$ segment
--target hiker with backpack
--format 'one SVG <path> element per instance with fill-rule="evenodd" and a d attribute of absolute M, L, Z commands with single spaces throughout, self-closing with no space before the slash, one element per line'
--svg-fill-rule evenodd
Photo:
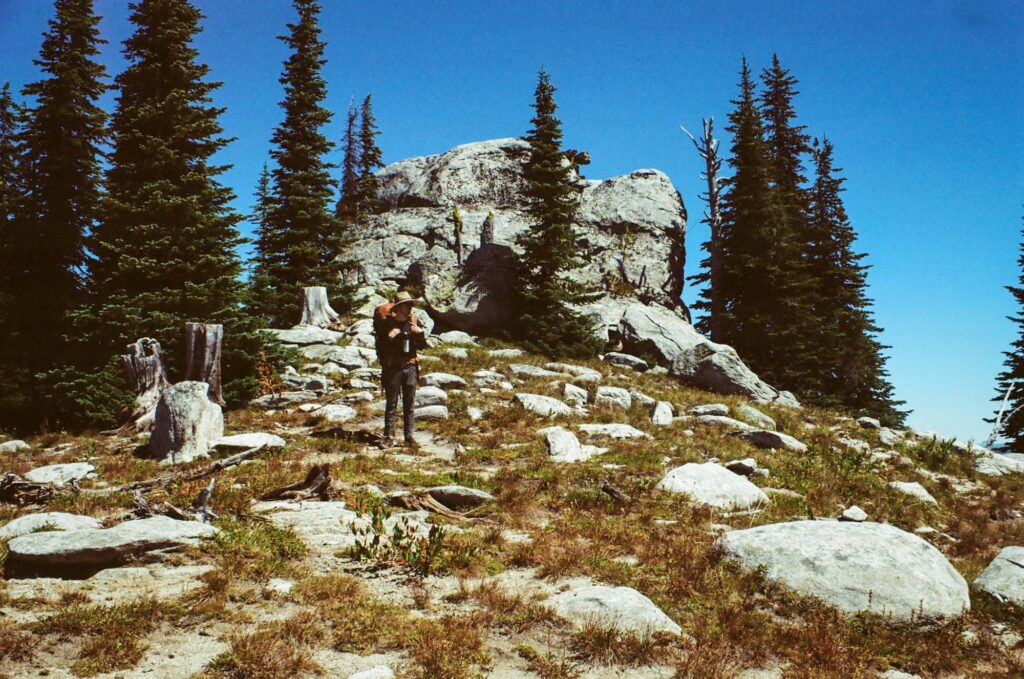
<path fill-rule="evenodd" d="M 382 372 L 381 378 L 386 400 L 382 447 L 393 447 L 399 395 L 402 399 L 404 440 L 407 447 L 415 447 L 413 406 L 419 378 L 417 351 L 426 347 L 426 334 L 413 313 L 417 300 L 407 292 L 403 291 L 397 293 L 391 302 L 380 305 L 374 310 L 373 321 L 376 351 Z"/>

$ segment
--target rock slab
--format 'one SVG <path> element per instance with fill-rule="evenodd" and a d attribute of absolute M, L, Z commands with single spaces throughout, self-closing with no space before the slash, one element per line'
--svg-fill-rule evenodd
<path fill-rule="evenodd" d="M 595 585 L 586 585 L 573 588 L 552 597 L 547 602 L 557 614 L 570 622 L 578 629 L 589 623 L 594 623 L 611 626 L 621 631 L 643 634 L 656 632 L 681 633 L 682 629 L 646 596 L 632 588 Z"/>
<path fill-rule="evenodd" d="M 736 474 L 713 462 L 689 463 L 669 471 L 657 485 L 658 490 L 684 494 L 695 503 L 727 510 L 743 510 L 768 502 L 769 498 L 759 488 L 744 477 Z"/>
<path fill-rule="evenodd" d="M 1018 546 L 1009 546 L 1003 548 L 978 577 L 972 582 L 972 588 L 989 595 L 1003 603 L 1011 603 L 1019 607 L 1024 607 L 1024 547 Z"/>

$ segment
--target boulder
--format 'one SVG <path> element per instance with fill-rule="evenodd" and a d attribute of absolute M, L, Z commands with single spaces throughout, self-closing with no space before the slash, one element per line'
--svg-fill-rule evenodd
<path fill-rule="evenodd" d="M 604 355 L 603 360 L 612 365 L 633 369 L 638 372 L 644 372 L 648 370 L 649 366 L 645 360 L 627 353 L 617 352 L 609 352 Z"/>
<path fill-rule="evenodd" d="M 649 409 L 653 408 L 657 402 L 656 400 L 643 392 L 635 389 L 628 390 L 632 403 L 643 407 Z"/>
<path fill-rule="evenodd" d="M 921 538 L 888 524 L 803 520 L 728 532 L 718 539 L 725 552 L 750 569 L 762 569 L 768 579 L 785 585 L 803 595 L 816 597 L 848 613 L 870 612 L 894 617 L 898 620 L 940 620 L 958 617 L 971 607 L 966 581 L 937 549 Z"/>
<path fill-rule="evenodd" d="M 570 431 L 560 426 L 543 428 L 537 432 L 544 436 L 548 453 L 554 462 L 575 462 L 584 461 L 607 451 L 607 449 L 581 444 L 576 436 Z"/>
<path fill-rule="evenodd" d="M 574 412 L 572 408 L 563 402 L 552 397 L 541 395 L 525 393 L 516 393 L 512 400 L 513 404 L 542 416 L 561 416 L 570 415 Z"/>
<path fill-rule="evenodd" d="M 707 415 L 725 417 L 730 415 L 730 409 L 727 405 L 719 403 L 713 403 L 711 404 L 703 404 L 691 407 L 687 410 L 688 414 L 696 416 L 702 416 Z"/>
<path fill-rule="evenodd" d="M 689 463 L 670 470 L 657 485 L 658 490 L 684 494 L 694 503 L 729 510 L 742 510 L 751 508 L 768 502 L 769 498 L 756 486 L 748 480 L 713 462 L 700 463 Z"/>
<path fill-rule="evenodd" d="M 879 440 L 882 445 L 890 447 L 895 447 L 904 441 L 904 437 L 901 433 L 886 427 L 881 427 L 878 431 Z"/>
<path fill-rule="evenodd" d="M 438 404 L 430 405 L 416 407 L 413 412 L 414 420 L 448 419 L 450 415 L 447 406 Z"/>
<path fill-rule="evenodd" d="M 984 593 L 1003 603 L 1010 603 L 1017 607 L 1024 608 L 1024 547 L 1018 546 L 1008 546 L 1003 548 L 982 572 L 973 582 L 971 586 L 976 591 Z"/>
<path fill-rule="evenodd" d="M 935 498 L 918 482 L 893 481 L 888 483 L 889 487 L 903 494 L 907 495 L 927 504 L 934 505 L 938 504 Z"/>
<path fill-rule="evenodd" d="M 288 501 L 267 501 L 254 504 L 252 508 L 254 513 L 264 515 L 276 526 L 293 530 L 313 552 L 332 556 L 337 552 L 355 546 L 356 538 L 352 529 L 369 530 L 370 522 L 363 516 L 347 509 L 344 502 L 336 501 Z"/>
<path fill-rule="evenodd" d="M 1024 461 L 980 447 L 966 444 L 968 451 L 976 456 L 974 466 L 976 471 L 983 475 L 996 477 L 1011 474 L 1019 474 L 1024 473 Z"/>
<path fill-rule="evenodd" d="M 605 404 L 628 410 L 632 404 L 632 398 L 628 390 L 620 387 L 602 385 L 597 387 L 594 400 L 595 404 Z"/>
<path fill-rule="evenodd" d="M 156 409 L 154 430 L 149 443 L 153 455 L 163 463 L 184 463 L 209 456 L 209 452 L 217 440 L 223 439 L 224 423 L 221 407 L 208 398 L 208 386 L 205 382 L 184 381 L 163 390 Z"/>
<path fill-rule="evenodd" d="M 590 436 L 600 436 L 618 439 L 645 438 L 651 438 L 650 435 L 628 424 L 622 423 L 585 423 L 578 426 L 579 429 Z"/>
<path fill-rule="evenodd" d="M 573 381 L 585 383 L 596 383 L 602 381 L 605 377 L 598 371 L 588 367 L 565 363 L 551 362 L 545 364 L 546 368 L 553 371 L 564 374 L 568 374 L 572 376 Z"/>
<path fill-rule="evenodd" d="M 470 347 L 477 346 L 477 342 L 472 336 L 465 332 L 455 330 L 442 333 L 436 336 L 441 343 Z"/>
<path fill-rule="evenodd" d="M 881 428 L 881 424 L 879 420 L 875 418 L 864 416 L 866 417 L 861 417 L 856 420 L 859 426 L 865 429 L 878 430 Z"/>
<path fill-rule="evenodd" d="M 563 387 L 563 398 L 566 403 L 576 407 L 584 407 L 588 399 L 588 394 L 586 390 L 580 387 L 570 383 L 565 383 Z"/>
<path fill-rule="evenodd" d="M 563 372 L 558 372 L 537 366 L 528 364 L 512 363 L 508 367 L 511 372 L 517 376 L 530 378 L 539 377 L 570 378 L 573 376 Z"/>
<path fill-rule="evenodd" d="M 338 424 L 346 422 L 355 419 L 358 415 L 357 411 L 348 405 L 336 403 L 332 403 L 321 407 L 314 411 L 315 417 L 327 423 Z"/>
<path fill-rule="evenodd" d="M 86 529 L 100 529 L 102 525 L 100 521 L 92 517 L 60 512 L 44 512 L 35 514 L 30 514 L 15 518 L 0 528 L 0 540 L 8 540 L 33 533 L 45 531 L 64 531 Z"/>
<path fill-rule="evenodd" d="M 444 390 L 434 386 L 425 386 L 418 389 L 415 394 L 414 407 L 419 408 L 429 406 L 443 405 L 447 403 L 448 399 L 448 395 Z"/>
<path fill-rule="evenodd" d="M 250 401 L 251 405 L 267 409 L 278 408 L 305 402 L 314 401 L 318 399 L 319 395 L 312 391 L 304 391 L 289 391 L 267 394 Z"/>
<path fill-rule="evenodd" d="M 35 533 L 15 538 L 8 545 L 10 562 L 22 566 L 44 568 L 102 568 L 117 565 L 130 559 L 158 550 L 162 552 L 200 543 L 200 539 L 211 537 L 218 531 L 215 527 L 198 522 L 174 520 L 163 515 L 150 518 L 128 521 L 109 528 L 91 528 L 63 531 Z"/>
<path fill-rule="evenodd" d="M 736 434 L 756 447 L 770 449 L 781 449 L 796 453 L 806 453 L 808 449 L 806 445 L 793 437 L 780 432 L 765 430 L 754 430 L 756 431 L 743 432 Z"/>
<path fill-rule="evenodd" d="M 0 444 L 0 454 L 8 454 L 21 452 L 30 450 L 30 446 L 22 440 L 11 440 Z"/>
<path fill-rule="evenodd" d="M 452 510 L 460 511 L 473 508 L 488 502 L 496 501 L 494 496 L 482 490 L 453 484 L 451 485 L 439 486 L 426 489 L 426 491 L 433 499 Z"/>
<path fill-rule="evenodd" d="M 729 461 L 724 465 L 726 469 L 735 474 L 746 477 L 753 475 L 758 468 L 755 458 L 744 458 L 742 459 Z"/>
<path fill-rule="evenodd" d="M 740 416 L 760 428 L 770 430 L 774 430 L 777 426 L 775 420 L 757 409 L 747 404 L 741 404 L 737 409 Z"/>
<path fill-rule="evenodd" d="M 681 628 L 648 598 L 632 588 L 597 585 L 584 585 L 571 588 L 550 598 L 545 602 L 560 616 L 579 629 L 589 622 L 612 627 L 620 631 L 641 634 L 665 632 L 675 635 L 681 634 Z"/>
<path fill-rule="evenodd" d="M 299 346 L 322 344 L 333 344 L 337 342 L 343 337 L 343 333 L 311 325 L 297 325 L 290 329 L 268 329 L 264 331 L 270 334 L 280 343 Z"/>
<path fill-rule="evenodd" d="M 25 479 L 34 483 L 49 484 L 59 487 L 69 483 L 81 480 L 94 474 L 96 468 L 90 463 L 67 463 L 61 464 L 49 465 L 33 469 L 25 474 Z"/>
<path fill-rule="evenodd" d="M 673 418 L 673 409 L 670 403 L 664 401 L 660 401 L 655 404 L 651 418 L 652 424 L 659 426 L 667 426 L 672 424 Z"/>
<path fill-rule="evenodd" d="M 237 449 L 243 450 L 261 446 L 267 448 L 280 448 L 286 445 L 284 439 L 279 436 L 262 432 L 250 433 L 227 436 L 221 438 L 214 443 L 214 448 Z"/>
<path fill-rule="evenodd" d="M 717 415 L 698 415 L 692 419 L 701 425 L 710 426 L 721 426 L 741 432 L 749 432 L 757 430 L 753 426 L 733 418 Z"/>
<path fill-rule="evenodd" d="M 434 387 L 443 389 L 458 388 L 465 388 L 468 384 L 465 379 L 459 376 L 447 373 L 439 372 L 434 372 L 424 375 L 422 378 L 424 386 Z"/>
<path fill-rule="evenodd" d="M 853 505 L 843 510 L 843 511 L 838 518 L 839 521 L 858 522 L 863 522 L 867 520 L 867 515 L 865 511 L 856 505 Z"/>

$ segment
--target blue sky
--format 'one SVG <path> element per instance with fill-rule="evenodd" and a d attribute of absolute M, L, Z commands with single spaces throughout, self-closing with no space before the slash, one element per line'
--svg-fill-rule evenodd
<path fill-rule="evenodd" d="M 872 268 L 869 280 L 897 394 L 912 407 L 911 426 L 980 439 L 987 435 L 994 379 L 1015 329 L 1005 317 L 1015 311 L 1004 285 L 1014 281 L 1024 197 L 1024 3 L 1014 0 L 813 2 L 809 1 L 579 2 L 520 0 L 516 2 L 424 1 L 355 2 L 326 0 L 322 19 L 327 43 L 329 106 L 341 113 L 349 100 L 373 91 L 385 161 L 438 152 L 467 141 L 523 134 L 527 127 L 536 72 L 542 65 L 553 75 L 567 146 L 591 151 L 590 177 L 602 178 L 649 166 L 663 170 L 673 179 L 689 210 L 688 273 L 693 273 L 706 232 L 700 223 L 700 161 L 677 125 L 699 129 L 701 116 L 714 115 L 723 127 L 734 94 L 742 54 L 757 70 L 769 64 L 773 51 L 800 81 L 796 110 L 811 134 L 830 136 L 847 180 L 846 205 Z M 197 0 L 207 17 L 197 45 L 214 78 L 224 82 L 215 102 L 228 108 L 222 124 L 236 140 L 221 158 L 234 166 L 224 179 L 239 195 L 238 208 L 247 210 L 273 127 L 280 121 L 278 79 L 287 50 L 275 37 L 294 16 L 288 0 Z M 32 63 L 52 7 L 46 0 L 0 0 L 0 77 L 17 88 L 36 77 Z M 126 0 L 95 0 L 108 43 L 103 58 L 112 74 L 121 70 L 120 43 L 130 30 Z M 342 120 L 338 115 L 328 131 L 338 139 Z"/>

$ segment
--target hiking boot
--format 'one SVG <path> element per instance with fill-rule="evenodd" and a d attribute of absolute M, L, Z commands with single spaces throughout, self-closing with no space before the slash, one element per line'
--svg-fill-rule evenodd
<path fill-rule="evenodd" d="M 414 451 L 419 450 L 420 446 L 419 446 L 418 442 L 413 439 L 406 439 L 404 443 L 405 448 Z"/>
<path fill-rule="evenodd" d="M 395 447 L 395 442 L 393 438 L 385 436 L 386 437 L 382 437 L 377 446 L 381 449 L 387 449 Z"/>

